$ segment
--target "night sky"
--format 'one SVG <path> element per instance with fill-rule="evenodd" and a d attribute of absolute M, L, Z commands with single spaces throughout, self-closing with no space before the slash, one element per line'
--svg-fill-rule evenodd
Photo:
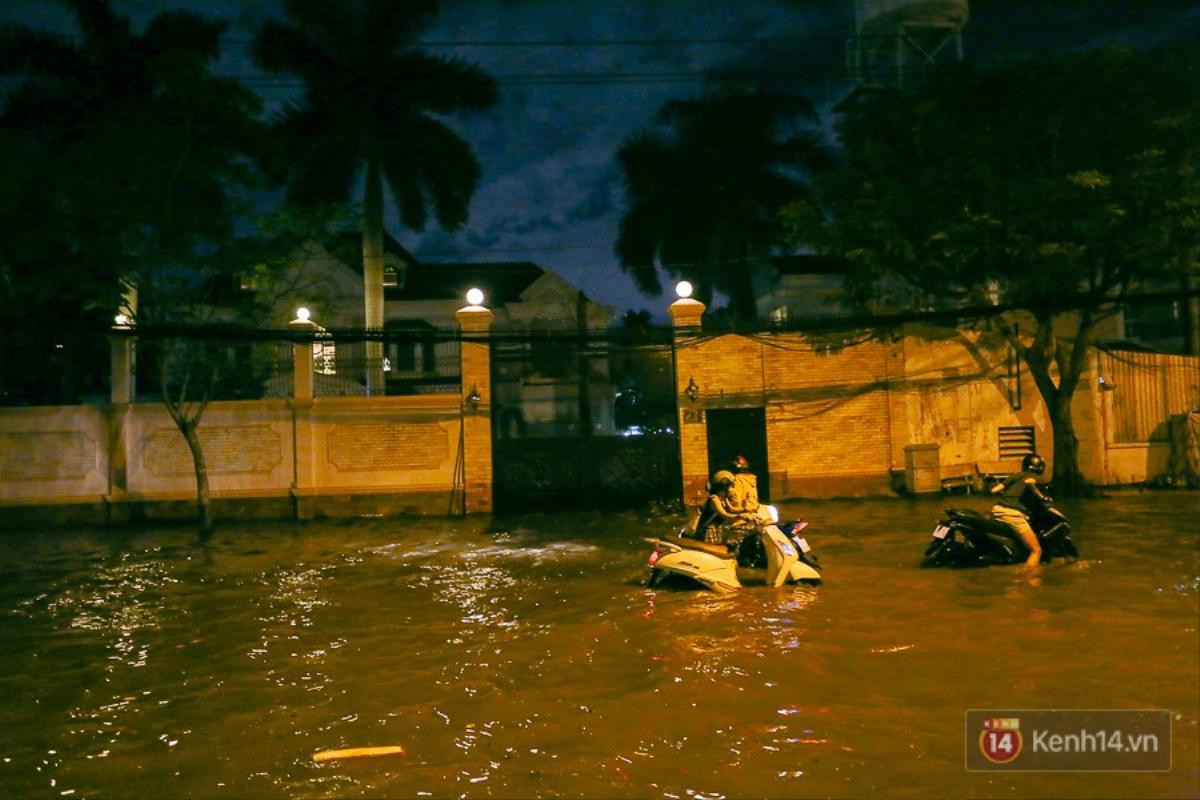
<path fill-rule="evenodd" d="M 501 98 L 496 109 L 452 121 L 474 148 L 485 170 L 466 228 L 451 235 L 432 227 L 420 235 L 391 224 L 390 233 L 425 261 L 532 261 L 559 272 L 594 298 L 618 309 L 648 308 L 661 318 L 670 298 L 645 298 L 619 269 L 612 251 L 625 201 L 615 152 L 626 137 L 651 123 L 662 102 L 700 94 L 710 71 L 746 70 L 779 88 L 792 88 L 815 102 L 829 126 L 831 106 L 849 89 L 843 65 L 845 42 L 853 27 L 852 0 L 745 0 L 722 3 L 705 0 L 642 1 L 584 0 L 450 0 L 422 41 L 429 50 L 474 61 L 500 80 Z M 991 2 L 970 3 L 971 18 L 964 32 L 964 52 L 969 59 L 1026 50 L 1086 47 L 1116 40 L 1147 46 L 1200 28 L 1200 0 L 1062 0 Z M 188 8 L 230 21 L 218 73 L 242 76 L 273 105 L 297 91 L 295 81 L 261 73 L 248 58 L 249 42 L 258 24 L 279 12 L 275 2 L 184 2 L 116 1 L 116 10 L 140 24 L 164 9 Z M 69 30 L 71 15 L 46 0 L 8 0 L 0 10 L 0 21 L 15 21 L 50 30 Z"/>

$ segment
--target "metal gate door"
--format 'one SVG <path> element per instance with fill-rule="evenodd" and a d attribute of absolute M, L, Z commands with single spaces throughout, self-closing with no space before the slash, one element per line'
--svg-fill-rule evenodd
<path fill-rule="evenodd" d="M 751 471 L 756 474 L 759 498 L 764 502 L 770 501 L 770 488 L 765 420 L 765 408 L 709 409 L 706 413 L 709 462 L 709 475 L 720 469 L 728 469 L 732 460 L 738 455 L 744 455 L 749 462 Z"/>
<path fill-rule="evenodd" d="M 493 340 L 492 359 L 494 499 L 498 511 L 575 507 L 612 508 L 677 497 L 681 480 L 670 330 L 641 329 L 636 336 L 626 332 L 575 332 L 553 331 L 506 334 Z"/>

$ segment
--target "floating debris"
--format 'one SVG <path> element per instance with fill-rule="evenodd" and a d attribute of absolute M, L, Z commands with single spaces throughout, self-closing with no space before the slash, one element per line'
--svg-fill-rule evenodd
<path fill-rule="evenodd" d="M 405 749 L 400 746 L 379 746 L 375 747 L 366 747 L 343 749 L 327 750 L 319 751 L 313 754 L 313 761 L 319 763 L 328 761 L 353 758 L 374 757 L 403 754 Z"/>

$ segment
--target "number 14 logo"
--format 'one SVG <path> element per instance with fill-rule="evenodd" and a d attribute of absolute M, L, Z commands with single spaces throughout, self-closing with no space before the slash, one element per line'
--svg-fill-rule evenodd
<path fill-rule="evenodd" d="M 1020 731 L 1018 718 L 990 718 L 983 720 L 983 729 L 980 735 L 980 748 L 983 754 L 990 762 L 1003 764 L 1011 762 L 1019 755 L 1022 745 L 1022 739 Z"/>

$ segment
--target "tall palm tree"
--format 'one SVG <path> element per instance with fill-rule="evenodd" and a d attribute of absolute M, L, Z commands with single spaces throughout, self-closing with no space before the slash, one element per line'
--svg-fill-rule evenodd
<path fill-rule="evenodd" d="M 754 261 L 772 252 L 781 242 L 780 208 L 807 194 L 807 175 L 829 164 L 829 154 L 816 128 L 817 115 L 810 102 L 798 95 L 760 90 L 728 89 L 713 91 L 697 99 L 667 102 L 657 113 L 658 129 L 639 132 L 626 140 L 617 154 L 625 176 L 629 207 L 621 221 L 616 250 L 622 268 L 633 276 L 642 291 L 652 296 L 662 293 L 656 268 L 694 282 L 699 300 L 710 302 L 714 289 L 728 294 L 735 320 L 753 320 L 755 313 L 751 276 Z"/>
<path fill-rule="evenodd" d="M 436 0 L 283 0 L 289 23 L 269 22 L 257 34 L 252 51 L 257 62 L 269 72 L 298 74 L 306 84 L 304 97 L 283 107 L 273 122 L 289 166 L 288 199 L 299 204 L 341 202 L 354 195 L 361 175 L 365 328 L 376 331 L 383 327 L 383 285 L 384 184 L 389 188 L 404 226 L 422 230 L 431 210 L 442 228 L 453 231 L 463 225 L 481 170 L 468 143 L 438 117 L 463 109 L 482 110 L 496 103 L 497 82 L 482 69 L 457 58 L 433 56 L 414 50 L 411 42 L 429 25 L 437 10 Z M 374 367 L 368 370 L 368 393 L 381 391 L 382 372 Z M 381 362 L 379 342 L 368 343 L 369 363 Z"/>

